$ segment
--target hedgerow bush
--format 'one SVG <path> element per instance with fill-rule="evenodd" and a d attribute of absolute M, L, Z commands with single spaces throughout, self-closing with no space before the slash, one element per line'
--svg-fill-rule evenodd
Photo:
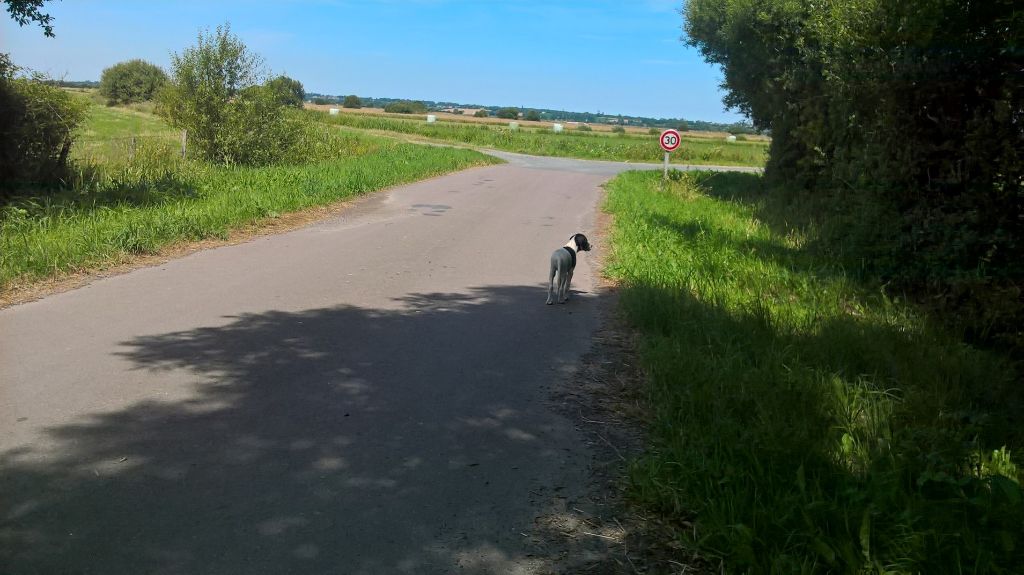
<path fill-rule="evenodd" d="M 772 188 L 792 196 L 795 204 L 815 203 L 836 225 L 823 230 L 822 247 L 897 291 L 915 295 L 974 341 L 1005 344 L 1022 354 L 1024 315 L 1024 130 L 1021 112 L 1024 93 L 1019 49 L 1024 30 L 1015 2 L 989 2 L 870 0 L 851 2 L 802 3 L 783 0 L 689 0 L 685 9 L 687 41 L 701 50 L 707 61 L 723 65 L 727 104 L 749 115 L 757 128 L 772 131 L 772 144 L 765 174 Z"/>
<path fill-rule="evenodd" d="M 18 77 L 20 68 L 14 65 L 6 54 L 0 54 L 0 203 L 26 188 L 48 188 L 59 184 L 67 176 L 69 152 L 74 141 L 75 129 L 85 116 L 87 104 L 59 88 L 49 85 L 39 76 Z"/>

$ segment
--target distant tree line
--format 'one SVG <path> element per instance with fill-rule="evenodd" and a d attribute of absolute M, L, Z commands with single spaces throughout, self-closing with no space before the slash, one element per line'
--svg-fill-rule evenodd
<path fill-rule="evenodd" d="M 504 106 L 484 106 L 477 104 L 464 104 L 452 102 L 439 102 L 424 100 L 422 103 L 428 111 L 439 111 L 449 109 L 477 109 L 482 111 L 478 115 L 510 119 L 522 115 L 523 119 L 533 121 L 558 121 L 597 124 L 617 123 L 623 121 L 624 125 L 667 128 L 681 128 L 685 130 L 725 132 L 736 134 L 751 134 L 760 133 L 752 124 L 743 122 L 725 123 L 669 118 L 656 118 L 633 116 L 608 116 L 600 113 L 574 112 L 546 109 L 528 109 Z M 327 95 L 310 92 L 307 96 L 311 102 L 321 105 L 342 105 L 348 96 Z M 364 97 L 355 96 L 360 101 L 361 107 L 384 108 L 391 104 L 408 101 L 401 99 Z M 516 116 L 512 116 L 510 110 L 515 110 Z"/>

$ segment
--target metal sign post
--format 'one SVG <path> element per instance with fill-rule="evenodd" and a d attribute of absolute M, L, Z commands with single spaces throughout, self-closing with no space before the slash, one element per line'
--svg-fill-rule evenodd
<path fill-rule="evenodd" d="M 671 152 L 678 148 L 681 142 L 681 138 L 678 132 L 672 129 L 669 129 L 662 132 L 659 139 L 660 146 L 665 150 L 663 178 L 667 181 L 668 177 L 669 156 Z"/>

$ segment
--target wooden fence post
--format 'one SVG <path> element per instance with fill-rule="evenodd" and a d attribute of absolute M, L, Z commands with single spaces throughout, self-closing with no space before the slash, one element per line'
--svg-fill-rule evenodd
<path fill-rule="evenodd" d="M 181 156 L 183 160 L 186 156 L 187 136 L 187 130 L 183 130 L 181 136 Z"/>

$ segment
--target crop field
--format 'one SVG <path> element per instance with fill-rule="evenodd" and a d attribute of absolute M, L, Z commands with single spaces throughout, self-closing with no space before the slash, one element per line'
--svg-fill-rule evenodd
<path fill-rule="evenodd" d="M 526 128 L 512 129 L 491 124 L 458 122 L 426 122 L 421 115 L 414 118 L 401 118 L 363 114 L 345 114 L 329 115 L 318 112 L 309 112 L 320 115 L 322 121 L 334 125 L 384 134 L 399 134 L 443 142 L 463 144 L 528 154 L 602 160 L 654 163 L 663 162 L 663 154 L 656 137 L 648 134 L 608 134 L 568 130 L 557 134 L 546 128 Z M 671 155 L 671 162 L 677 164 L 763 167 L 768 147 L 764 141 L 742 141 L 732 142 L 709 140 L 705 138 L 684 138 L 682 146 Z"/>
<path fill-rule="evenodd" d="M 212 165 L 180 156 L 179 132 L 166 126 L 159 118 L 141 111 L 94 105 L 84 126 L 81 146 L 73 149 L 74 169 L 66 191 L 40 198 L 16 201 L 0 209 L 0 290 L 47 277 L 124 262 L 139 254 L 152 254 L 178 242 L 225 237 L 232 229 L 389 187 L 473 166 L 500 162 L 495 159 L 470 150 L 406 144 L 370 135 L 323 130 L 336 157 L 301 165 L 282 165 L 256 168 Z"/>
<path fill-rule="evenodd" d="M 338 109 L 340 114 L 387 117 L 398 119 L 421 118 L 424 116 L 387 112 L 382 108 L 344 108 L 339 105 L 306 104 L 304 108 L 326 113 L 333 108 Z M 439 121 L 446 122 L 476 124 L 485 124 L 493 126 L 507 127 L 511 120 L 491 116 L 483 117 L 474 117 L 471 109 L 462 114 L 441 111 L 428 113 L 435 115 Z M 724 140 L 729 134 L 725 132 L 703 131 L 691 131 L 686 133 L 687 139 L 705 139 Z M 520 119 L 515 121 L 525 128 L 550 130 L 555 122 L 550 120 L 534 121 Z M 614 126 L 610 124 L 592 123 L 587 125 L 594 133 L 612 133 Z M 627 134 L 640 135 L 649 135 L 650 128 L 638 126 L 625 125 L 623 128 Z M 745 140 L 765 143 L 770 140 L 766 135 L 744 134 Z M 578 129 L 580 122 L 558 121 L 568 130 Z"/>

